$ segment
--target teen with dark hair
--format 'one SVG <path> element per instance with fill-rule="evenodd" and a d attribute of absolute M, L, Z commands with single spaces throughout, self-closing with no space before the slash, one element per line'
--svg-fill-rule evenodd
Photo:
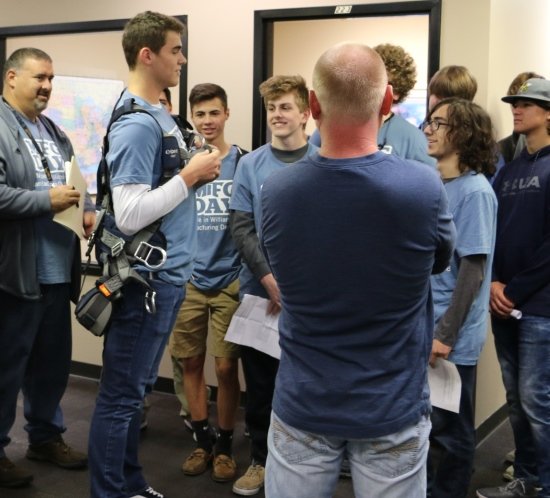
<path fill-rule="evenodd" d="M 236 463 L 232 456 L 233 433 L 240 394 L 238 371 L 239 346 L 224 340 L 232 317 L 239 304 L 239 283 L 238 278 L 241 267 L 240 258 L 229 231 L 229 202 L 234 176 L 243 151 L 238 146 L 229 144 L 225 138 L 225 126 L 230 114 L 225 89 L 211 82 L 193 86 L 189 96 L 191 118 L 196 129 L 205 139 L 207 144 L 218 149 L 222 161 L 220 175 L 216 180 L 197 189 L 196 196 L 198 222 L 197 227 L 198 250 L 191 279 L 186 286 L 186 297 L 179 311 L 170 339 L 170 350 L 172 357 L 183 367 L 184 375 L 183 383 L 191 417 L 191 423 L 198 446 L 183 462 L 182 469 L 186 475 L 200 475 L 212 463 L 212 479 L 218 482 L 232 481 L 236 474 Z M 204 368 L 208 337 L 209 351 L 215 358 L 215 371 L 218 382 L 217 399 L 218 427 L 215 448 L 212 441 L 212 430 L 209 425 Z"/>
<path fill-rule="evenodd" d="M 503 97 L 503 101 L 512 105 L 514 132 L 526 135 L 526 146 L 519 156 L 501 169 L 493 182 L 499 203 L 496 241 L 490 300 L 490 307 L 495 345 L 501 369 L 516 449 L 514 465 L 514 480 L 504 487 L 484 488 L 476 491 L 479 498 L 510 498 L 529 497 L 550 498 L 550 210 L 550 81 L 541 79 L 528 79 L 515 94 Z M 514 309 L 522 312 L 521 319 L 511 318 Z M 535 488 L 537 474 L 540 490 Z"/>
<path fill-rule="evenodd" d="M 518 156 L 525 146 L 525 137 L 520 134 L 513 132 L 511 135 L 499 141 L 499 145 L 502 157 L 503 164 L 506 164 Z M 507 91 L 508 96 L 516 94 L 521 86 L 529 79 L 534 78 L 539 78 L 544 79 L 544 77 L 534 72 L 529 71 L 518 74 L 511 82 Z"/>
<path fill-rule="evenodd" d="M 454 254 L 448 270 L 432 277 L 432 291 L 436 325 L 429 365 L 434 366 L 440 357 L 455 363 L 461 379 L 461 392 L 459 412 L 455 413 L 434 407 L 431 415 L 432 425 L 428 470 L 428 496 L 435 498 L 466 498 L 472 473 L 475 447 L 474 403 L 476 366 L 486 337 L 491 267 L 495 240 L 497 200 L 485 175 L 492 175 L 497 157 L 497 149 L 490 117 L 480 106 L 464 99 L 450 98 L 441 101 L 433 107 L 423 127 L 428 140 L 428 153 L 437 160 L 437 167 L 444 183 L 457 232 Z"/>

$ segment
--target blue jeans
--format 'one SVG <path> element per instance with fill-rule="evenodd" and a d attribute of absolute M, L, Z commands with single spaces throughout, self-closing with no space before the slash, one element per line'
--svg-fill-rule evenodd
<path fill-rule="evenodd" d="M 139 284 L 129 283 L 124 288 L 123 297 L 114 311 L 111 325 L 105 337 L 103 356 L 103 367 L 99 391 L 91 424 L 89 442 L 89 461 L 92 498 L 123 498 L 134 495 L 147 487 L 138 458 L 138 448 L 142 402 L 145 394 L 151 391 L 157 376 L 159 364 L 184 295 L 184 288 L 156 280 L 148 281 L 156 292 L 156 314 L 150 314 L 144 309 L 145 289 Z"/>
<path fill-rule="evenodd" d="M 461 392 L 459 413 L 455 413 L 435 407 L 431 415 L 432 427 L 430 438 L 431 445 L 428 455 L 428 497 L 435 498 L 466 498 L 472 475 L 476 441 L 474 417 L 474 396 L 476 376 L 476 366 L 456 365 L 461 381 Z"/>
<path fill-rule="evenodd" d="M 24 414 L 27 421 L 25 428 L 29 435 L 29 443 L 34 444 L 50 441 L 65 431 L 60 403 L 67 385 L 70 369 L 72 343 L 70 313 L 70 284 L 42 285 L 42 297 L 36 301 L 23 300 L 1 291 L 0 298 L 0 457 L 5 456 L 4 448 L 11 442 L 8 435 L 15 421 L 18 392 L 22 389 L 24 396 Z"/>
<path fill-rule="evenodd" d="M 417 424 L 393 434 L 377 438 L 358 440 L 351 440 L 308 433 L 289 426 L 273 414 L 268 439 L 269 450 L 266 469 L 265 488 L 267 498 L 332 498 L 337 482 L 344 454 L 349 458 L 355 496 L 362 498 L 426 498 L 426 460 L 429 444 L 428 440 L 431 424 L 428 417 L 423 416 Z"/>
<path fill-rule="evenodd" d="M 542 489 L 539 493 L 539 498 L 550 498 L 550 318 L 524 314 L 521 320 L 510 319 L 504 320 L 493 318 L 492 325 L 496 350 L 501 370 L 516 448 L 514 467 L 515 476 L 533 483 L 538 478 Z"/>

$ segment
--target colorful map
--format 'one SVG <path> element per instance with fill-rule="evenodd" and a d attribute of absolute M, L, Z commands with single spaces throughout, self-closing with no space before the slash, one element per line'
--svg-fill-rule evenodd
<path fill-rule="evenodd" d="M 119 80 L 99 79 L 82 77 L 56 76 L 53 81 L 53 90 L 47 109 L 43 112 L 54 121 L 69 137 L 74 148 L 77 161 L 88 186 L 88 193 L 97 194 L 96 181 L 97 168 L 101 155 L 102 143 L 106 128 L 113 108 L 124 87 L 123 82 Z"/>

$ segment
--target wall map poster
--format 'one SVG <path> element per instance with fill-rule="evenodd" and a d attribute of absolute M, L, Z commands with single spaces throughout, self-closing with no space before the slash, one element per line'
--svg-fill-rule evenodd
<path fill-rule="evenodd" d="M 53 81 L 53 89 L 48 106 L 44 113 L 54 121 L 69 137 L 74 148 L 77 161 L 88 186 L 88 193 L 97 194 L 96 181 L 97 168 L 101 155 L 102 140 L 113 108 L 124 87 L 123 81 L 115 80 L 67 76 L 56 76 Z"/>

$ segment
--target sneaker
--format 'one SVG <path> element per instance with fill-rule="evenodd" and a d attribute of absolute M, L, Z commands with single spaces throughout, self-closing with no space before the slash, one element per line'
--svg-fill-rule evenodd
<path fill-rule="evenodd" d="M 129 498 L 167 498 L 166 495 L 162 494 L 163 493 L 158 492 L 151 487 L 149 486 L 148 488 L 143 491 L 141 491 L 139 495 L 134 495 Z"/>
<path fill-rule="evenodd" d="M 212 459 L 212 454 L 208 452 L 201 448 L 196 448 L 187 459 L 183 462 L 182 466 L 182 470 L 184 474 L 192 476 L 198 475 L 204 473 Z"/>
<path fill-rule="evenodd" d="M 503 473 L 502 476 L 505 481 L 509 482 L 514 480 L 514 469 L 513 465 L 511 465 L 507 467 Z"/>
<path fill-rule="evenodd" d="M 87 463 L 87 455 L 83 453 L 74 450 L 64 442 L 60 435 L 56 439 L 40 444 L 30 444 L 26 453 L 26 458 L 32 460 L 47 461 L 66 469 L 81 469 L 86 467 Z"/>
<path fill-rule="evenodd" d="M 213 464 L 212 479 L 217 482 L 225 482 L 232 481 L 235 477 L 237 468 L 235 460 L 232 457 L 225 454 L 219 454 L 214 457 Z"/>
<path fill-rule="evenodd" d="M 233 493 L 243 496 L 251 496 L 257 494 L 264 485 L 264 479 L 265 469 L 263 465 L 253 463 L 247 470 L 246 473 L 235 482 L 232 489 Z"/>
<path fill-rule="evenodd" d="M 17 466 L 6 457 L 2 457 L 0 460 L 0 487 L 14 488 L 26 486 L 33 480 L 33 475 L 24 469 Z"/>
<path fill-rule="evenodd" d="M 512 463 L 514 463 L 515 459 L 515 449 L 508 452 L 505 457 L 505 462 Z"/>
<path fill-rule="evenodd" d="M 477 490 L 476 494 L 478 498 L 532 498 L 537 497 L 538 493 L 535 487 L 531 484 L 527 483 L 522 479 L 516 479 L 505 486 L 489 488 L 484 488 Z"/>

